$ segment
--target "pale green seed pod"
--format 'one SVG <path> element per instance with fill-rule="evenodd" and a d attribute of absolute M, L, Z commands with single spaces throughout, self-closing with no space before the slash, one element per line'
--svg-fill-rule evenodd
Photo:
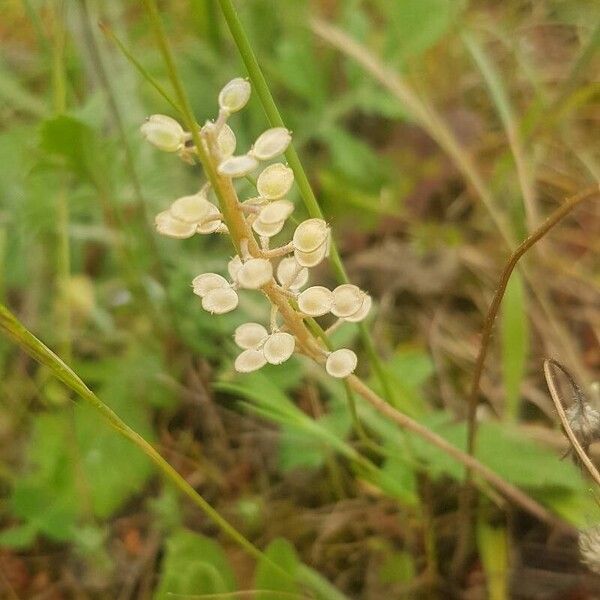
<path fill-rule="evenodd" d="M 269 160 L 285 152 L 291 141 L 291 134 L 285 127 L 277 127 L 266 130 L 258 137 L 249 153 L 249 154 L 262 161 Z"/>
<path fill-rule="evenodd" d="M 337 287 L 333 291 L 333 303 L 331 313 L 339 318 L 344 318 L 357 313 L 363 304 L 365 294 L 356 286 L 352 284 L 344 284 Z"/>
<path fill-rule="evenodd" d="M 237 307 L 239 300 L 237 293 L 230 287 L 219 288 L 209 291 L 202 299 L 202 305 L 205 310 L 213 314 L 224 314 L 232 311 Z"/>
<path fill-rule="evenodd" d="M 174 119 L 165 115 L 155 114 L 147 118 L 140 128 L 142 134 L 147 141 L 159 149 L 168 152 L 176 152 L 185 146 L 185 132 L 179 123 Z"/>
<path fill-rule="evenodd" d="M 330 290 L 322 286 L 313 286 L 303 291 L 298 297 L 298 305 L 301 312 L 307 315 L 314 317 L 325 315 L 331 311 L 333 300 L 333 295 Z"/>
<path fill-rule="evenodd" d="M 249 373 L 257 370 L 264 366 L 267 362 L 263 352 L 253 349 L 246 349 L 236 358 L 234 365 L 235 370 L 240 373 Z"/>
<path fill-rule="evenodd" d="M 328 241 L 329 233 L 329 228 L 324 220 L 319 218 L 312 218 L 302 222 L 296 229 L 293 236 L 293 244 L 295 249 L 305 254 L 314 252 L 325 245 Z"/>
<path fill-rule="evenodd" d="M 275 163 L 266 167 L 259 175 L 257 181 L 257 189 L 260 196 L 266 199 L 273 200 L 281 198 L 287 194 L 293 184 L 294 176 L 292 169 L 281 163 Z"/>
<path fill-rule="evenodd" d="M 330 353 L 326 361 L 326 370 L 329 375 L 335 378 L 345 378 L 352 374 L 357 365 L 357 356 L 352 350 L 343 348 Z"/>
<path fill-rule="evenodd" d="M 372 306 L 372 298 L 367 294 L 363 292 L 364 296 L 362 305 L 354 314 L 344 317 L 344 320 L 348 322 L 359 322 L 365 319 L 368 315 Z"/>
<path fill-rule="evenodd" d="M 219 174 L 229 177 L 234 178 L 244 177 L 254 170 L 258 165 L 257 159 L 247 153 L 246 155 L 232 156 L 226 159 L 218 165 L 218 170 Z"/>
<path fill-rule="evenodd" d="M 266 224 L 272 224 L 284 221 L 291 215 L 294 209 L 293 203 L 287 200 L 281 199 L 280 200 L 276 200 L 266 205 L 260 212 L 258 218 L 261 221 Z"/>
<path fill-rule="evenodd" d="M 187 223 L 173 217 L 169 210 L 159 213 L 155 218 L 155 224 L 157 232 L 166 236 L 178 239 L 185 239 L 193 236 L 196 231 L 196 225 L 192 223 Z"/>
<path fill-rule="evenodd" d="M 212 203 L 208 202 L 207 213 L 201 222 L 197 226 L 197 232 L 201 234 L 208 234 L 219 231 L 223 226 L 222 221 L 217 218 L 213 218 L 219 215 L 219 209 Z"/>
<path fill-rule="evenodd" d="M 307 268 L 299 268 L 300 266 L 294 257 L 286 257 L 281 260 L 276 271 L 278 281 L 283 286 L 293 291 L 297 291 L 303 287 L 307 283 L 309 275 Z"/>
<path fill-rule="evenodd" d="M 234 335 L 234 341 L 241 349 L 258 349 L 268 337 L 268 333 L 265 327 L 257 323 L 244 323 L 236 328 Z"/>
<path fill-rule="evenodd" d="M 265 342 L 263 348 L 263 352 L 266 359 L 270 364 L 278 365 L 289 359 L 293 353 L 295 348 L 295 339 L 293 335 L 285 332 L 277 332 L 270 335 Z"/>
<path fill-rule="evenodd" d="M 304 267 L 311 268 L 316 266 L 321 263 L 328 254 L 329 250 L 329 245 L 326 243 L 312 252 L 302 252 L 296 249 L 294 251 L 294 257 L 297 262 Z"/>
<path fill-rule="evenodd" d="M 243 264 L 239 256 L 237 254 L 229 261 L 228 266 L 228 272 L 233 282 L 237 282 L 237 275 Z"/>
<path fill-rule="evenodd" d="M 230 287 L 229 283 L 225 278 L 218 274 L 214 273 L 205 273 L 197 276 L 192 280 L 193 293 L 201 297 L 203 297 L 211 291 L 215 289 L 222 289 Z"/>
<path fill-rule="evenodd" d="M 258 289 L 271 281 L 273 274 L 272 266 L 269 260 L 260 258 L 252 258 L 245 262 L 237 274 L 237 280 L 241 288 L 252 289 Z"/>
<path fill-rule="evenodd" d="M 232 113 L 239 111 L 246 105 L 250 97 L 251 91 L 251 86 L 249 82 L 242 78 L 235 78 L 227 83 L 220 92 L 218 97 L 219 109 Z"/>
<path fill-rule="evenodd" d="M 258 219 L 253 222 L 252 227 L 255 232 L 259 235 L 263 237 L 272 237 L 280 233 L 283 228 L 285 224 L 285 221 L 281 221 L 269 224 L 263 222 Z"/>
<path fill-rule="evenodd" d="M 197 224 L 207 217 L 213 205 L 208 201 L 203 193 L 197 193 L 197 194 L 186 196 L 179 198 L 172 203 L 169 210 L 172 216 L 184 222 Z"/>
<path fill-rule="evenodd" d="M 224 123 L 217 137 L 217 145 L 221 154 L 221 158 L 227 158 L 233 155 L 236 148 L 237 142 L 235 134 L 229 125 L 225 124 Z"/>

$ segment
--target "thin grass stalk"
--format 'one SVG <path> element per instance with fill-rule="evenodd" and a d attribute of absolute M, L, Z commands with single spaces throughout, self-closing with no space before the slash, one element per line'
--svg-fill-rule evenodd
<path fill-rule="evenodd" d="M 0 305 L 0 327 L 7 336 L 38 362 L 51 370 L 53 374 L 99 414 L 111 428 L 129 440 L 149 458 L 163 475 L 183 494 L 189 498 L 195 505 L 229 537 L 256 559 L 264 559 L 264 554 L 242 535 L 209 504 L 145 439 L 123 421 L 112 409 L 93 393 L 68 365 L 22 325 L 17 319 L 4 305 Z"/>

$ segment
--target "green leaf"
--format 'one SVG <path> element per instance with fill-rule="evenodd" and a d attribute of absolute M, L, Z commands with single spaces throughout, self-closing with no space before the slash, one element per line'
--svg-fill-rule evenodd
<path fill-rule="evenodd" d="M 454 0 L 377 0 L 377 4 L 385 17 L 388 27 L 388 34 L 386 55 L 401 61 L 421 54 L 441 39 L 455 21 L 458 14 L 464 3 Z"/>
<path fill-rule="evenodd" d="M 154 595 L 154 600 L 171 600 L 175 594 L 223 594 L 236 591 L 237 587 L 233 571 L 223 550 L 217 542 L 205 536 L 182 529 L 173 533 L 166 542 L 166 552 L 161 568 L 160 580 Z"/>
<path fill-rule="evenodd" d="M 525 372 L 529 350 L 529 331 L 526 307 L 524 286 L 521 275 L 515 271 L 510 278 L 503 301 L 501 323 L 502 363 L 506 400 L 504 417 L 512 421 L 516 421 L 519 415 L 520 399 L 520 388 Z"/>
<path fill-rule="evenodd" d="M 294 579 L 296 579 L 300 562 L 293 546 L 286 540 L 281 537 L 271 542 L 265 551 L 265 556 L 288 573 L 292 578 L 284 578 L 279 571 L 275 570 L 270 562 L 263 559 L 258 563 L 255 575 L 254 584 L 256 591 L 254 597 L 258 600 L 272 600 L 278 596 L 274 593 L 278 593 L 302 596 L 302 590 L 300 586 Z"/>
<path fill-rule="evenodd" d="M 15 549 L 21 549 L 29 547 L 34 541 L 37 534 L 37 527 L 32 523 L 28 523 L 24 525 L 8 528 L 1 532 L 0 533 L 0 547 L 3 547 Z"/>
<path fill-rule="evenodd" d="M 107 166 L 100 142 L 94 130 L 82 121 L 67 115 L 60 115 L 43 121 L 40 130 L 40 148 L 49 156 L 61 161 L 65 167 L 72 171 L 82 179 L 87 179 L 95 185 L 101 185 L 102 175 Z"/>

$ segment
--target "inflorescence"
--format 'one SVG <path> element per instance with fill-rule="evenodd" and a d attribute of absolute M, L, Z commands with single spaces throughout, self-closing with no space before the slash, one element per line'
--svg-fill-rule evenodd
<path fill-rule="evenodd" d="M 252 372 L 267 364 L 282 364 L 297 351 L 325 364 L 326 371 L 333 377 L 344 378 L 354 372 L 357 362 L 356 353 L 346 348 L 330 351 L 320 337 L 307 328 L 306 320 L 330 314 L 338 318 L 327 332 L 346 322 L 359 322 L 367 316 L 371 307 L 371 297 L 353 284 L 343 284 L 332 290 L 322 286 L 307 287 L 310 269 L 321 263 L 329 254 L 330 228 L 322 218 L 309 218 L 296 226 L 290 241 L 272 248 L 271 240 L 282 232 L 294 209 L 293 203 L 285 198 L 294 183 L 294 171 L 280 161 L 263 167 L 261 163 L 269 162 L 283 154 L 291 143 L 291 133 L 283 127 L 270 128 L 260 135 L 247 153 L 236 155 L 236 135 L 227 122 L 230 115 L 242 109 L 250 99 L 251 87 L 247 80 L 238 77 L 225 85 L 218 96 L 219 110 L 217 120 L 208 122 L 197 131 L 203 147 L 200 153 L 190 132 L 186 132 L 176 120 L 164 115 L 151 115 L 141 127 L 142 134 L 154 146 L 164 151 L 176 153 L 187 162 L 193 163 L 196 156 L 201 158 L 205 169 L 212 169 L 212 177 L 197 193 L 176 199 L 169 208 L 156 216 L 155 222 L 158 233 L 183 240 L 197 234 L 221 233 L 231 237 L 236 253 L 226 266 L 230 279 L 215 273 L 200 274 L 192 280 L 193 293 L 200 297 L 203 309 L 214 314 L 228 313 L 238 307 L 238 292 L 242 289 L 262 291 L 272 304 L 269 328 L 257 323 L 244 323 L 235 330 L 234 339 L 241 352 L 235 360 L 235 370 L 244 373 Z M 257 195 L 240 201 L 233 182 L 245 177 L 255 185 Z M 210 199 L 218 195 L 220 208 Z M 261 168 L 255 181 L 250 175 Z"/>

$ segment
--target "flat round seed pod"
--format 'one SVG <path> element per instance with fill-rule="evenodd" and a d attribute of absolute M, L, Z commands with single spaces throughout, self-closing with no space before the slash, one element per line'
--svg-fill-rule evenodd
<path fill-rule="evenodd" d="M 229 283 L 225 278 L 218 274 L 214 273 L 205 273 L 197 276 L 192 280 L 193 292 L 197 295 L 203 297 L 212 290 L 222 288 L 226 288 L 230 287 Z"/>
<path fill-rule="evenodd" d="M 298 297 L 298 305 L 301 312 L 307 315 L 315 317 L 321 316 L 330 312 L 331 310 L 333 299 L 333 295 L 330 290 L 322 286 L 313 286 L 303 291 Z"/>
<path fill-rule="evenodd" d="M 260 196 L 267 199 L 272 200 L 281 198 L 287 194 L 293 184 L 294 176 L 292 169 L 281 163 L 275 163 L 266 167 L 259 175 L 257 181 L 257 189 Z"/>
<path fill-rule="evenodd" d="M 172 216 L 187 223 L 192 223 L 196 224 L 202 221 L 208 215 L 212 204 L 206 198 L 204 194 L 200 193 L 179 198 L 172 203 L 169 209 Z"/>
<path fill-rule="evenodd" d="M 347 317 L 356 313 L 360 309 L 363 304 L 364 298 L 364 293 L 356 286 L 352 284 L 343 284 L 333 290 L 333 299 L 332 314 L 340 318 Z"/>
<path fill-rule="evenodd" d="M 355 369 L 357 365 L 357 355 L 351 350 L 343 348 L 332 352 L 328 357 L 326 363 L 326 370 L 329 375 L 336 378 L 344 378 L 349 376 Z"/>
<path fill-rule="evenodd" d="M 291 134 L 285 127 L 277 127 L 266 130 L 258 137 L 249 153 L 250 154 L 260 160 L 269 160 L 285 152 L 291 141 Z"/>
<path fill-rule="evenodd" d="M 294 257 L 297 262 L 304 267 L 311 268 L 317 266 L 327 256 L 328 252 L 328 244 L 326 243 L 316 250 L 312 252 L 305 253 L 298 250 L 294 250 Z"/>
<path fill-rule="evenodd" d="M 237 277 L 238 282 L 241 287 L 249 289 L 257 289 L 269 282 L 272 278 L 273 272 L 271 263 L 268 260 L 260 258 L 254 258 L 245 262 L 242 267 L 238 272 Z"/>
<path fill-rule="evenodd" d="M 170 211 L 167 210 L 160 213 L 155 217 L 155 224 L 157 232 L 166 236 L 178 239 L 185 239 L 193 236 L 196 232 L 196 224 L 187 223 L 176 218 L 171 215 Z"/>
<path fill-rule="evenodd" d="M 307 283 L 309 275 L 308 269 L 300 266 L 294 257 L 286 257 L 281 260 L 277 268 L 277 279 L 281 285 L 293 291 L 297 291 Z"/>
<path fill-rule="evenodd" d="M 278 332 L 270 335 L 265 342 L 263 349 L 263 353 L 268 363 L 276 365 L 282 363 L 290 358 L 294 351 L 295 345 L 295 339 L 293 335 L 285 332 Z"/>
<path fill-rule="evenodd" d="M 259 220 L 266 224 L 271 224 L 286 220 L 292 213 L 294 209 L 293 203 L 287 200 L 281 199 L 271 202 L 263 207 L 259 214 Z"/>
<path fill-rule="evenodd" d="M 266 364 L 266 359 L 261 351 L 259 351 L 252 349 L 246 349 L 235 359 L 234 366 L 235 370 L 240 373 L 249 373 L 257 370 Z"/>
<path fill-rule="evenodd" d="M 234 341 L 241 349 L 256 349 L 265 341 L 268 336 L 268 333 L 265 327 L 257 323 L 244 323 L 236 328 L 234 335 Z"/>
<path fill-rule="evenodd" d="M 237 142 L 235 134 L 229 125 L 224 124 L 217 137 L 217 144 L 222 157 L 225 158 L 232 156 L 235 151 Z"/>
<path fill-rule="evenodd" d="M 218 97 L 218 102 L 221 109 L 231 113 L 237 112 L 243 108 L 249 100 L 251 92 L 251 87 L 249 82 L 242 78 L 235 78 L 227 83 L 221 90 Z"/>
<path fill-rule="evenodd" d="M 205 310 L 213 314 L 224 314 L 233 310 L 237 307 L 239 299 L 237 293 L 229 287 L 225 288 L 219 288 L 209 291 L 202 299 L 202 305 Z"/>
<path fill-rule="evenodd" d="M 369 313 L 372 306 L 372 298 L 367 294 L 363 292 L 364 296 L 362 305 L 357 312 L 351 315 L 344 318 L 345 321 L 352 322 L 359 322 L 365 319 Z"/>
<path fill-rule="evenodd" d="M 285 221 L 276 222 L 271 224 L 267 224 L 258 219 L 253 222 L 252 227 L 255 232 L 261 236 L 266 237 L 272 237 L 280 232 L 283 228 L 285 224 Z"/>
<path fill-rule="evenodd" d="M 322 247 L 327 242 L 329 234 L 329 229 L 325 221 L 319 218 L 312 218 L 302 222 L 296 229 L 293 236 L 293 240 L 294 248 L 304 253 L 310 253 Z"/>
<path fill-rule="evenodd" d="M 202 221 L 197 226 L 197 232 L 201 234 L 209 234 L 218 231 L 221 227 L 223 225 L 221 220 L 215 217 L 220 214 L 218 207 L 208 201 L 208 208 L 207 213 Z"/>
<path fill-rule="evenodd" d="M 218 169 L 219 174 L 229 177 L 235 178 L 244 177 L 256 168 L 258 165 L 257 159 L 247 154 L 246 155 L 232 156 L 226 159 L 219 164 Z"/>
<path fill-rule="evenodd" d="M 183 147 L 185 140 L 185 134 L 180 124 L 174 119 L 165 115 L 156 114 L 149 117 L 140 128 L 142 134 L 147 141 L 159 149 L 168 152 L 175 152 L 179 150 Z"/>

